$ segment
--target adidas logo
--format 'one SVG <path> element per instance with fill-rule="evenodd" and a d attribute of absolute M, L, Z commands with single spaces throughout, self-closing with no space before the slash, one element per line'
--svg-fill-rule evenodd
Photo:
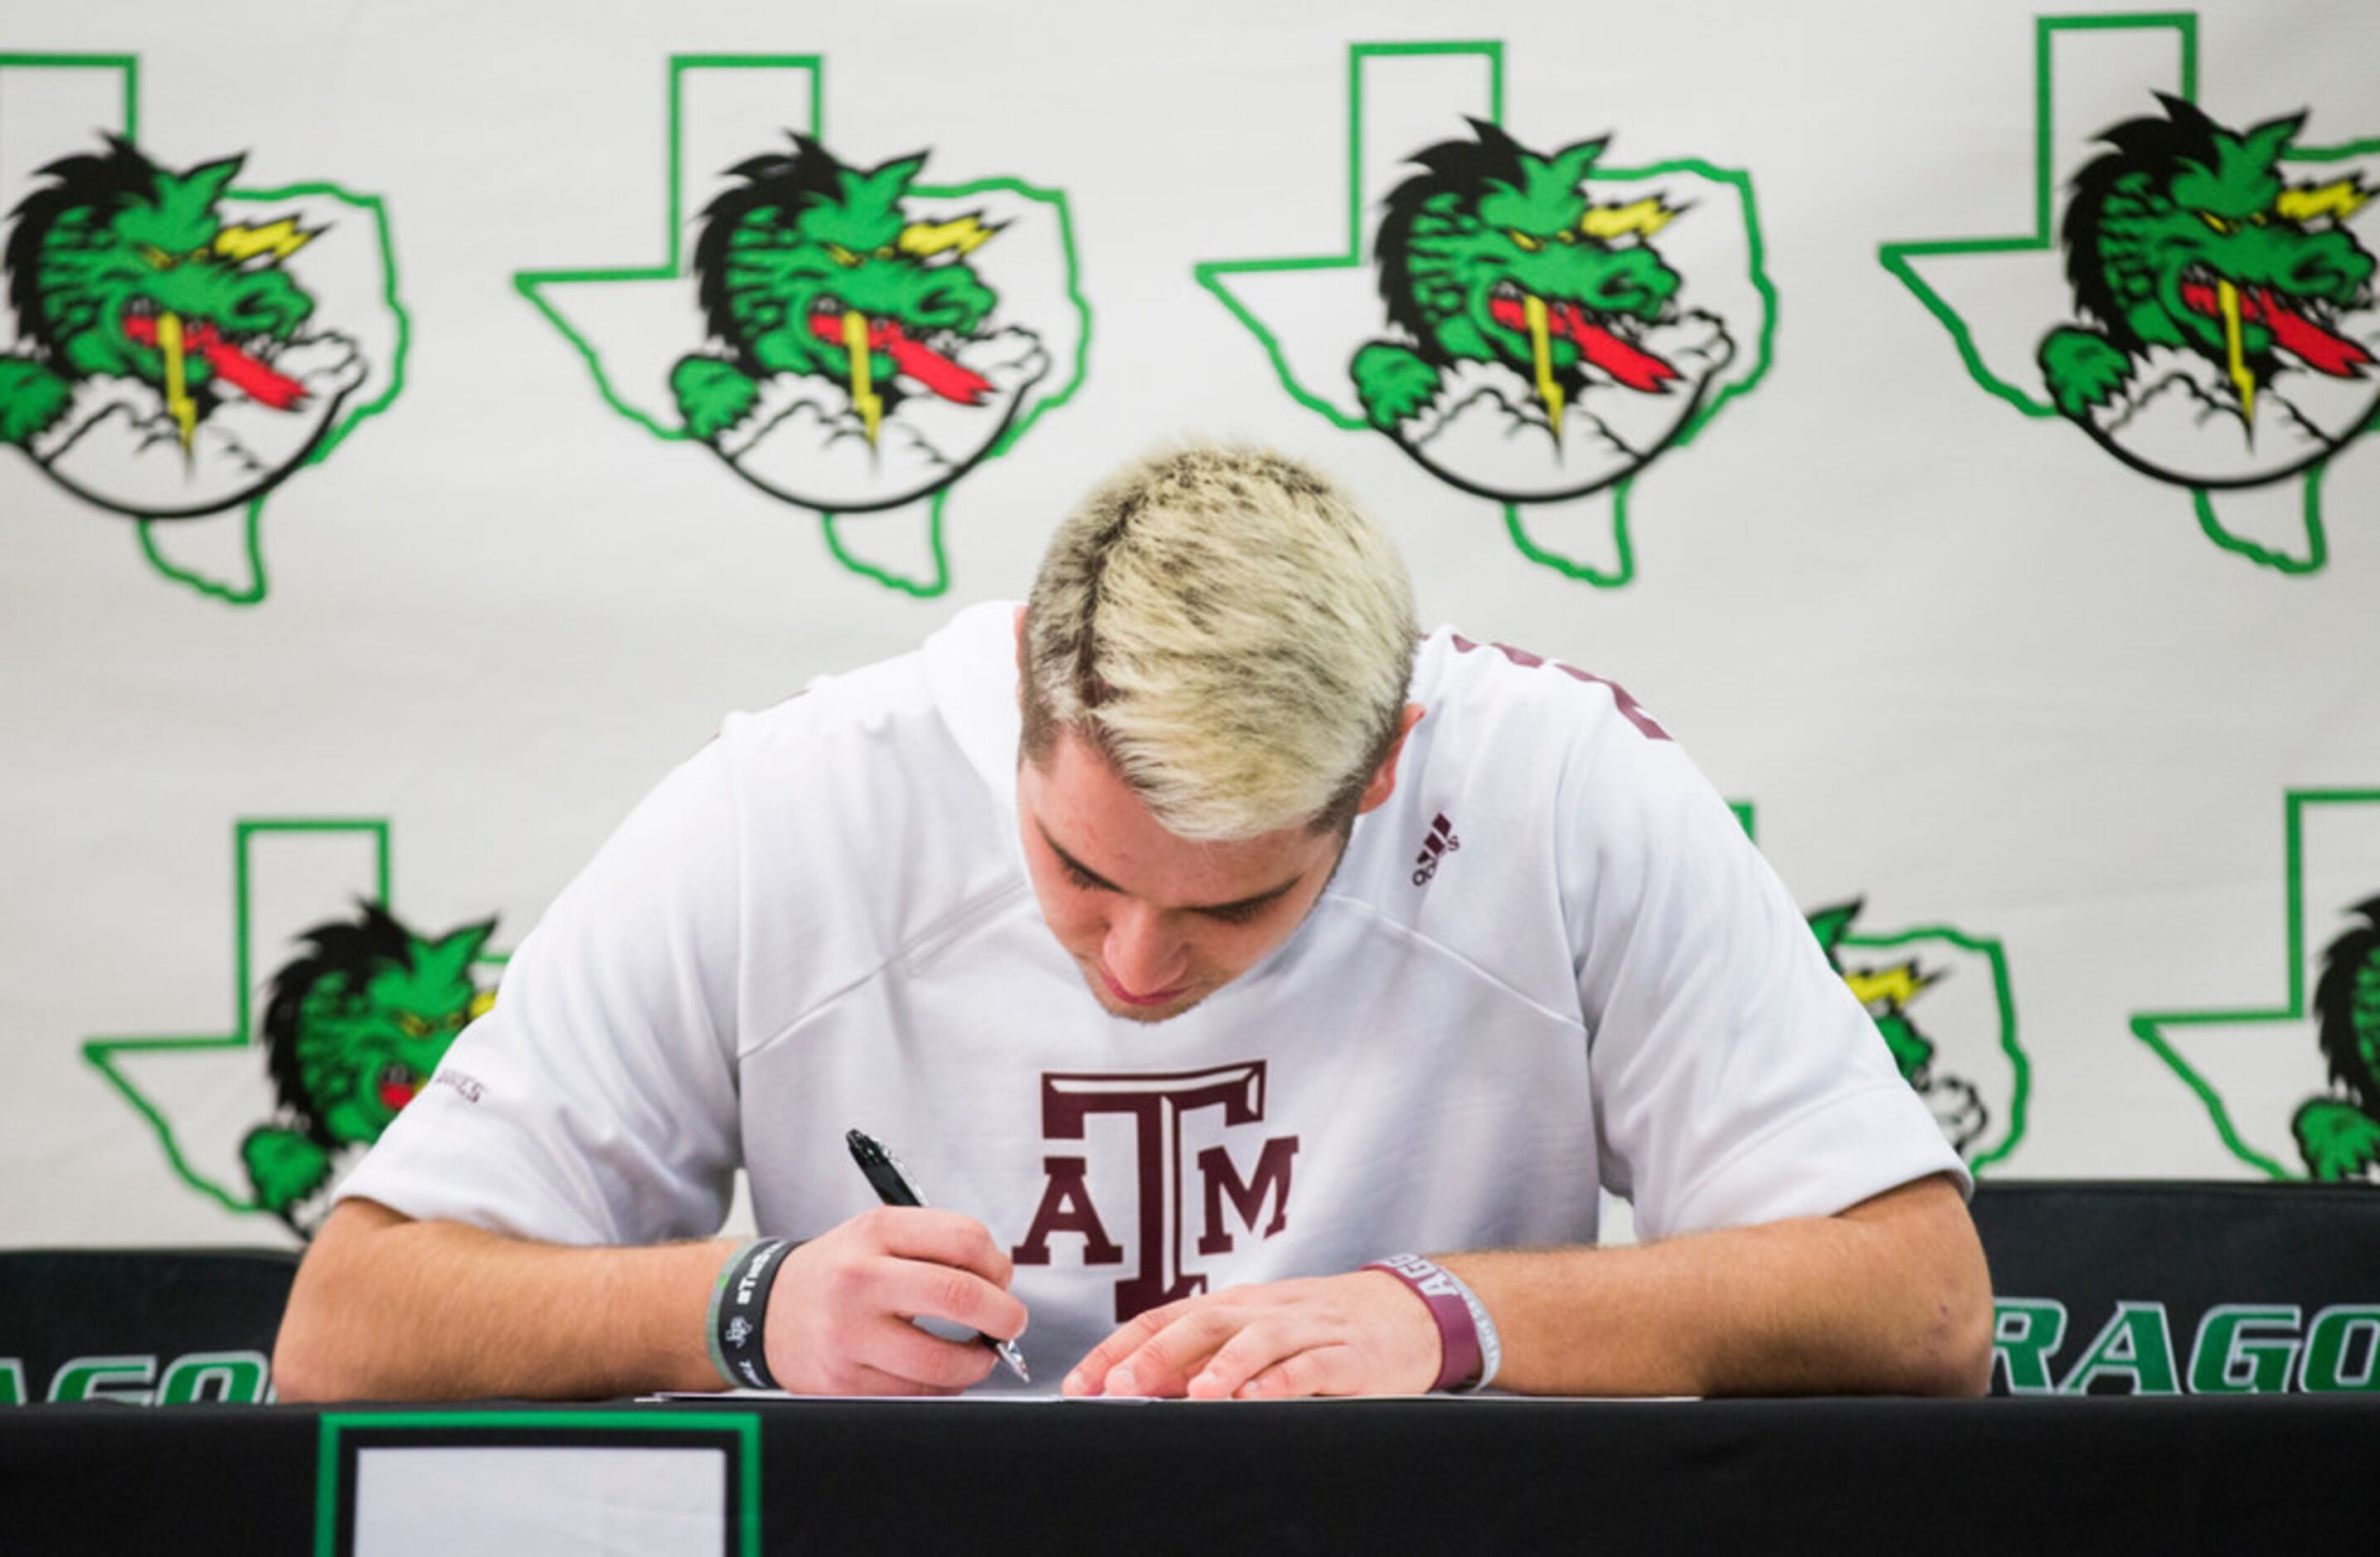
<path fill-rule="evenodd" d="M 1444 855 L 1459 850 L 1462 845 L 1448 817 L 1443 813 L 1437 815 L 1415 859 L 1412 880 L 1415 887 L 1426 887 L 1433 878 Z"/>

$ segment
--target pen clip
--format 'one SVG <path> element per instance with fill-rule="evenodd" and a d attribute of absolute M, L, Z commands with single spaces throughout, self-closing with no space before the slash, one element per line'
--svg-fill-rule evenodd
<path fill-rule="evenodd" d="M 916 1177 L 902 1160 L 889 1149 L 884 1148 L 883 1155 L 892 1171 L 907 1188 L 918 1207 L 929 1207 L 931 1203 L 921 1189 Z"/>

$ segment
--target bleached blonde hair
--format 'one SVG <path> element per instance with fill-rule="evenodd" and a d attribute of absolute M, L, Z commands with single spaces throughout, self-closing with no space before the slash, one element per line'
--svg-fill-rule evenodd
<path fill-rule="evenodd" d="M 1059 527 L 1043 560 L 1027 605 L 1023 650 L 1024 757 L 1044 762 L 1061 729 L 1071 729 L 1107 759 L 1166 829 L 1184 839 L 1229 841 L 1302 823 L 1317 831 L 1349 827 L 1369 777 L 1394 748 L 1417 637 L 1410 580 L 1392 544 L 1331 480 L 1293 459 L 1252 446 L 1191 445 L 1147 455 L 1097 486 Z"/>

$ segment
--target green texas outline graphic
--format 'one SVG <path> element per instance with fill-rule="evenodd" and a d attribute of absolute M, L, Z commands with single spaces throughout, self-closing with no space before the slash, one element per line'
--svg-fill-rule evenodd
<path fill-rule="evenodd" d="M 2245 1165 L 2277 1180 L 2323 1177 L 2284 1159 L 2306 1160 L 2301 1124 L 2308 1114 L 2327 1114 L 2333 1122 L 2325 1144 L 2342 1153 L 2329 1177 L 2380 1177 L 2380 1122 L 2353 1105 L 2352 1097 L 2380 1098 L 2380 960 L 2367 933 L 2362 969 L 2347 968 L 2336 1020 L 2362 1029 L 2361 1061 L 2324 1054 L 2311 971 L 2322 953 L 2309 944 L 2308 867 L 2323 851 L 2308 837 L 2315 828 L 2361 826 L 2380 842 L 2380 808 L 2379 789 L 2286 791 L 2284 824 L 2286 998 L 2278 1007 L 2138 1012 L 2130 1028 L 2199 1098 L 2225 1148 Z M 2380 851 L 2368 842 L 2352 856 L 2362 867 L 2341 878 L 2347 891 L 2327 895 L 2314 907 L 2344 911 L 2380 883 Z M 2356 930 L 2331 942 L 2331 960 L 2356 944 Z M 2352 1137 L 2336 1128 L 2339 1120 L 2351 1127 Z M 2359 1075 L 2339 1074 L 2351 1062 Z"/>
<path fill-rule="evenodd" d="M 492 919 L 424 939 L 389 917 L 389 824 L 383 819 L 241 819 L 233 827 L 234 1018 L 227 1032 L 94 1037 L 82 1044 L 83 1057 L 152 1129 L 172 1170 L 188 1188 L 233 1213 L 273 1214 L 302 1233 L 296 1213 L 327 1188 L 335 1153 L 365 1146 L 426 1078 L 467 1016 L 484 1008 L 489 996 L 469 975 L 473 968 L 501 969 L 508 955 L 487 949 Z M 268 956 L 285 940 L 296 948 L 273 979 L 275 1009 L 259 1010 Z M 286 1024 L 285 1052 L 275 1053 L 270 1032 Z"/>
<path fill-rule="evenodd" d="M 255 606 L 269 593 L 260 525 L 267 500 L 292 473 L 325 460 L 361 422 L 387 409 L 401 392 L 409 335 L 383 199 L 318 180 L 258 189 L 231 187 L 246 152 L 179 170 L 152 162 L 140 146 L 140 56 L 128 54 L 0 54 L 0 160 L 18 194 L 7 213 L 12 240 L 28 221 L 65 227 L 83 219 L 75 175 L 123 201 L 93 235 L 101 261 L 12 273 L 33 258 L 12 241 L 10 294 L 38 297 L 49 321 L 15 320 L 19 355 L 0 356 L 0 426 L 47 479 L 83 503 L 132 519 L 144 559 L 159 574 L 232 606 Z M 180 456 L 141 435 L 146 420 L 169 414 L 179 428 Z M 70 105 L 74 125 L 27 122 L 44 106 Z M 252 332 L 261 293 L 273 288 L 270 329 Z M 9 94 L 4 82 L 40 73 L 44 90 Z M 255 223 L 230 221 L 233 204 L 255 211 Z M 128 181 L 149 187 L 128 198 L 114 187 Z"/>
<path fill-rule="evenodd" d="M 1976 935 L 1946 924 L 1924 925 L 1889 933 L 1852 933 L 1861 904 L 1855 901 L 1810 911 L 1806 917 L 1830 964 L 1846 981 L 1877 1026 L 1904 1079 L 1926 1101 L 1971 1170 L 1979 1173 L 2010 1156 L 2024 1137 L 2030 1096 L 2030 1061 L 2018 1038 L 2014 998 L 2004 947 L 1998 938 Z M 1973 994 L 1958 1032 L 1946 1027 L 1925 999 L 1928 989 L 1966 970 L 1987 971 L 1991 1015 L 1980 1024 L 1973 1015 L 1982 997 Z M 1731 802 L 1730 806 L 1748 837 L 1757 841 L 1756 809 L 1751 802 Z"/>
<path fill-rule="evenodd" d="M 1085 379 L 1092 318 L 1081 290 L 1067 196 L 1007 176 L 941 185 L 916 182 L 926 151 L 871 168 L 843 163 L 823 147 L 823 55 L 682 54 L 668 60 L 663 260 L 650 266 L 519 271 L 514 284 L 581 356 L 605 404 L 657 440 L 707 445 L 742 478 L 775 499 L 818 513 L 831 554 L 848 570 L 916 597 L 940 597 L 951 586 L 941 525 L 952 486 L 977 465 L 1006 453 L 1048 410 L 1069 400 Z M 725 176 L 744 179 L 706 203 L 695 192 Z"/>
<path fill-rule="evenodd" d="M 1446 485 L 1497 504 L 1511 540 L 1528 560 L 1596 587 L 1624 586 L 1635 574 L 1630 505 L 1636 477 L 1670 451 L 1687 446 L 1730 401 L 1755 388 L 1771 364 L 1776 309 L 1749 175 L 1687 157 L 1627 167 L 1600 163 L 1610 136 L 1545 153 L 1521 147 L 1503 132 L 1503 46 L 1499 41 L 1351 44 L 1347 63 L 1348 143 L 1345 249 L 1335 256 L 1205 260 L 1192 273 L 1260 344 L 1288 396 L 1343 431 L 1380 431 Z M 1657 284 L 1617 313 L 1569 300 L 1533 279 L 1617 261 L 1637 261 Z M 1384 342 L 1366 199 L 1383 199 L 1402 235 L 1393 246 L 1415 298 Z M 1425 260 L 1451 257 L 1450 242 L 1499 269 L 1506 282 L 1492 298 L 1466 282 L 1462 298 L 1422 279 Z M 1660 260 L 1673 217 L 1697 259 L 1680 273 Z M 1453 445 L 1460 427 L 1469 450 L 1460 461 L 1423 453 L 1425 439 Z M 1506 437 L 1478 431 L 1497 413 Z M 1422 205 L 1409 223 L 1394 208 Z"/>
<path fill-rule="evenodd" d="M 2194 12 L 2035 18 L 2033 232 L 2018 236 L 1882 243 L 1878 260 L 1947 330 L 1969 375 L 1980 388 L 2032 419 L 2075 422 L 2116 459 L 2153 478 L 2187 488 L 2201 531 L 2219 548 L 2287 575 L 2317 573 L 2328 561 L 2320 493 L 2330 460 L 2380 423 L 2373 403 L 2370 253 L 2343 225 L 2371 200 L 2363 177 L 2380 169 L 2380 139 L 2322 146 L 2293 144 L 2302 115 L 2227 127 L 2198 112 L 2198 29 Z M 2328 296 L 2308 302 L 2228 278 L 2236 244 L 2257 263 L 2284 238 L 2301 246 L 2328 240 L 2362 277 L 2340 272 Z M 2108 282 L 2099 308 L 2081 311 L 2057 230 L 2061 163 L 2085 212 L 2068 207 L 2066 232 L 2097 232 L 2096 253 L 2158 255 L 2155 278 L 2138 264 Z M 2293 376 L 2321 396 L 2329 430 L 2289 404 L 2264 409 L 2257 379 L 2281 362 L 2279 346 L 2309 364 Z M 2002 320 L 2008 296 L 2044 299 L 2053 267 L 2063 298 L 2027 321 Z M 2289 163 L 2309 164 L 2331 187 L 2291 187 L 2283 174 Z M 2143 346 L 2131 325 L 2092 317 L 2112 312 L 2143 321 L 2171 344 Z M 2332 332 L 2344 307 L 2366 339 L 2352 341 Z M 2168 187 L 2156 185 L 2159 157 L 2182 169 Z M 2192 356 L 2216 359 L 2196 368 L 2213 390 L 2190 388 Z M 2228 320 L 2228 368 L 2222 359 L 2220 313 Z M 2242 332 L 2255 341 L 2243 362 Z M 2128 358 L 2101 332 L 2132 349 Z"/>

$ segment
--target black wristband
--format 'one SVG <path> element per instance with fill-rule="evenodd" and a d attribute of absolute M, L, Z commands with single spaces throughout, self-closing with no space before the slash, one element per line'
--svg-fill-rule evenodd
<path fill-rule="evenodd" d="M 768 1365 L 765 1353 L 765 1319 L 770 1294 L 786 1256 L 797 1246 L 784 1238 L 754 1238 L 739 1248 L 722 1269 L 710 1304 L 710 1341 L 713 1361 L 732 1386 L 774 1390 L 780 1387 Z"/>

